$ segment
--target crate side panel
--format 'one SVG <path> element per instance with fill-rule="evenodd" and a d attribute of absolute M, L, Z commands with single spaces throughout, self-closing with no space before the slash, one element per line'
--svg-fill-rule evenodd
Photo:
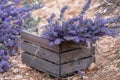
<path fill-rule="evenodd" d="M 89 65 L 94 61 L 94 57 L 91 57 L 84 59 L 76 61 L 77 62 L 73 62 L 67 63 L 62 65 L 61 70 L 61 75 L 64 76 L 67 74 L 73 73 L 73 72 L 77 71 L 77 66 L 79 61 L 80 63 L 79 64 L 81 69 L 83 70 L 88 68 Z"/>
<path fill-rule="evenodd" d="M 68 41 L 69 42 L 64 42 L 60 44 L 61 52 L 61 53 L 67 51 L 76 49 L 83 48 L 85 49 L 88 48 L 82 45 L 76 44 L 74 42 Z M 92 43 L 90 44 L 92 45 Z M 92 47 L 93 46 L 91 46 L 91 47 Z"/>
<path fill-rule="evenodd" d="M 59 64 L 59 54 L 56 53 L 40 47 L 38 47 L 29 43 L 23 42 L 22 43 L 22 48 L 24 51 L 29 53 L 33 55 L 43 59 L 48 60 L 57 64 Z"/>
<path fill-rule="evenodd" d="M 27 53 L 22 53 L 22 59 L 23 63 L 27 64 L 27 65 L 39 70 L 44 72 L 55 77 L 58 77 L 59 75 L 59 66 L 54 64 L 41 59 L 37 57 L 35 57 L 31 55 L 30 55 Z"/>
<path fill-rule="evenodd" d="M 29 42 L 40 46 L 54 51 L 57 52 L 59 52 L 59 46 L 50 47 L 49 45 L 49 41 L 40 37 L 39 36 L 26 31 L 22 31 L 21 34 L 21 39 L 24 41 L 28 41 Z"/>
<path fill-rule="evenodd" d="M 74 50 L 62 53 L 61 56 L 61 63 L 63 63 L 73 61 L 77 59 L 88 57 L 94 54 L 91 53 L 91 49 L 87 48 L 86 49 L 84 48 L 80 48 L 75 50 Z"/>
<path fill-rule="evenodd" d="M 64 42 L 60 44 L 61 52 L 72 50 L 77 49 L 79 48 L 72 45 L 75 45 L 73 42 L 69 41 L 68 42 Z"/>

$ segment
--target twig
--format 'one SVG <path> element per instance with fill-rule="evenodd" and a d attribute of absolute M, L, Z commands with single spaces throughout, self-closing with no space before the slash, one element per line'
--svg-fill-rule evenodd
<path fill-rule="evenodd" d="M 109 5 L 111 5 L 113 4 L 105 0 L 103 1 Z"/>
<path fill-rule="evenodd" d="M 85 48 L 90 48 L 91 46 L 91 42 L 90 41 L 86 41 L 87 43 L 87 47 Z"/>
<path fill-rule="evenodd" d="M 37 51 L 36 49 L 35 54 L 35 58 L 34 56 L 33 61 L 36 57 L 36 56 L 38 53 L 40 49 L 38 45 Z"/>

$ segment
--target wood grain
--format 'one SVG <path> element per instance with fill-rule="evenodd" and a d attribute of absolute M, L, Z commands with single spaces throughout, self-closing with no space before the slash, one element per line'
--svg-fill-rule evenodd
<path fill-rule="evenodd" d="M 95 48 L 94 46 L 89 48 L 84 48 L 78 46 L 80 45 L 77 45 L 77 48 L 73 42 L 65 42 L 59 45 L 52 47 L 49 46 L 49 41 L 38 36 L 39 35 L 31 34 L 31 33 L 26 31 L 22 31 L 21 33 L 21 37 L 22 41 L 21 46 L 24 52 L 22 54 L 22 59 L 23 63 L 27 64 L 27 65 L 44 72 L 55 77 L 63 77 L 70 74 L 75 72 L 76 70 L 77 72 L 77 65 L 80 65 L 80 68 L 83 69 L 87 69 L 90 64 L 95 61 L 94 54 L 95 56 Z"/>
<path fill-rule="evenodd" d="M 92 53 L 91 55 L 91 49 L 86 48 L 85 50 L 84 48 L 82 49 L 83 48 L 78 49 L 70 50 L 72 51 L 65 52 L 61 54 L 60 55 L 56 53 L 46 49 L 39 47 L 41 46 L 36 46 L 29 43 L 23 42 L 20 44 L 23 46 L 21 46 L 24 51 L 25 52 L 29 53 L 40 58 L 42 58 L 48 60 L 57 64 L 59 64 L 60 60 L 59 61 L 59 57 L 61 57 L 61 64 L 69 62 L 74 61 L 74 59 L 78 59 L 87 57 L 93 55 Z M 36 54 L 36 52 L 39 48 L 39 50 Z"/>
<path fill-rule="evenodd" d="M 66 52 L 62 54 L 61 55 L 61 63 L 63 63 L 73 61 L 76 59 L 79 59 L 91 56 L 92 55 L 91 50 L 92 49 L 89 49 L 85 48 L 87 49 L 81 48 L 80 49 L 76 49 L 68 52 Z"/>
<path fill-rule="evenodd" d="M 80 59 L 74 62 L 75 61 L 64 64 L 59 64 L 61 65 L 54 64 L 52 63 L 37 57 L 34 57 L 34 56 L 27 53 L 22 53 L 22 59 L 23 63 L 27 64 L 27 65 L 39 70 L 44 72 L 55 77 L 65 77 L 65 76 L 75 72 L 76 70 L 77 72 L 77 65 L 80 65 L 80 67 L 83 71 L 83 69 L 87 69 L 89 65 L 93 62 L 94 58 L 94 57 L 91 56 L 91 57 L 83 59 Z"/>
<path fill-rule="evenodd" d="M 76 62 L 72 62 L 65 64 L 61 66 L 61 74 L 64 75 L 69 73 L 73 73 L 73 72 L 77 71 L 77 65 L 80 65 L 80 67 L 82 70 L 87 69 L 90 64 L 94 61 L 94 57 L 89 57 L 89 58 L 77 60 Z"/>
<path fill-rule="evenodd" d="M 23 41 L 27 41 L 34 44 L 39 45 L 42 47 L 52 50 L 56 52 L 59 52 L 59 46 L 50 47 L 49 45 L 49 41 L 47 41 L 47 40 L 42 38 L 37 35 L 31 33 L 27 31 L 22 31 L 21 33 L 21 37 Z"/>
<path fill-rule="evenodd" d="M 35 57 L 31 55 L 26 53 L 22 53 L 22 59 L 23 63 L 27 64 L 27 65 L 39 70 L 44 72 L 48 74 L 53 76 L 58 77 L 59 73 L 59 66 L 44 60 L 37 57 L 35 59 Z"/>
<path fill-rule="evenodd" d="M 23 42 L 21 43 L 23 51 L 29 53 L 34 56 L 36 56 L 40 58 L 48 60 L 57 64 L 59 64 L 59 54 L 56 53 L 43 48 L 42 49 L 39 45 L 38 47 L 29 43 Z M 39 48 L 39 50 L 36 54 L 36 52 Z"/>

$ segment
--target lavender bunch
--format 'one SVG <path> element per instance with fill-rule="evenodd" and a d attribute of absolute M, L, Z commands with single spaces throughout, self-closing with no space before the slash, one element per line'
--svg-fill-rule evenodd
<path fill-rule="evenodd" d="M 17 8 L 16 4 L 19 4 L 21 0 L 0 0 L 0 44 L 3 44 L 1 45 L 0 46 L 1 47 L 3 47 L 2 49 L 0 48 L 0 72 L 3 72 L 8 70 L 9 68 L 8 56 L 14 55 L 19 47 L 20 47 L 19 44 L 19 38 L 21 30 L 26 29 L 26 27 L 28 27 L 27 25 L 29 24 L 29 20 L 31 17 L 31 10 L 35 9 L 33 7 L 33 9 L 25 7 L 26 6 L 18 7 Z"/>
<path fill-rule="evenodd" d="M 90 19 L 91 18 L 83 19 L 84 15 L 89 7 L 90 7 L 90 4 L 91 0 L 88 0 L 84 7 L 83 8 L 83 9 L 78 16 L 72 18 L 64 21 L 61 21 L 61 19 L 62 19 L 64 15 L 63 15 L 65 11 L 67 8 L 66 6 L 61 9 L 60 19 L 59 17 L 57 20 L 53 21 L 53 18 L 56 16 L 51 15 L 54 17 L 50 17 L 48 23 L 45 27 L 47 28 L 45 29 L 47 30 L 43 31 L 42 37 L 48 40 L 49 40 L 50 44 L 50 46 L 58 45 L 62 43 L 62 42 L 66 42 L 71 41 L 75 43 L 84 45 L 88 43 L 89 42 L 94 42 L 99 39 L 99 37 L 105 36 L 106 35 L 115 37 L 116 35 L 117 37 L 117 32 L 110 28 L 109 28 L 107 24 L 111 23 L 115 23 L 120 22 L 120 17 L 118 16 L 115 18 L 109 18 L 105 19 L 100 16 L 102 15 L 97 14 L 94 20 Z"/>

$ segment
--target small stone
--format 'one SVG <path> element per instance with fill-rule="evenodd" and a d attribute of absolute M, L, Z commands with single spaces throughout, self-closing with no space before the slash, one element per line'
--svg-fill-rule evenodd
<path fill-rule="evenodd" d="M 19 66 L 19 68 L 26 68 L 26 65 L 22 64 L 16 66 Z"/>
<path fill-rule="evenodd" d="M 13 73 L 14 72 L 15 73 L 19 72 L 19 69 L 14 69 Z"/>
<path fill-rule="evenodd" d="M 97 70 L 98 68 L 98 67 L 95 63 L 91 63 L 89 67 L 88 68 L 89 71 Z"/>
<path fill-rule="evenodd" d="M 88 76 L 83 76 L 83 79 L 88 79 Z"/>
<path fill-rule="evenodd" d="M 34 80 L 31 76 L 30 80 Z"/>
<path fill-rule="evenodd" d="M 71 80 L 79 80 L 79 77 L 75 77 Z"/>
<path fill-rule="evenodd" d="M 23 78 L 22 75 L 15 75 L 14 79 L 22 79 Z"/>
<path fill-rule="evenodd" d="M 25 74 L 28 75 L 28 73 Z"/>
<path fill-rule="evenodd" d="M 27 79 L 21 79 L 24 80 L 29 80 Z"/>

